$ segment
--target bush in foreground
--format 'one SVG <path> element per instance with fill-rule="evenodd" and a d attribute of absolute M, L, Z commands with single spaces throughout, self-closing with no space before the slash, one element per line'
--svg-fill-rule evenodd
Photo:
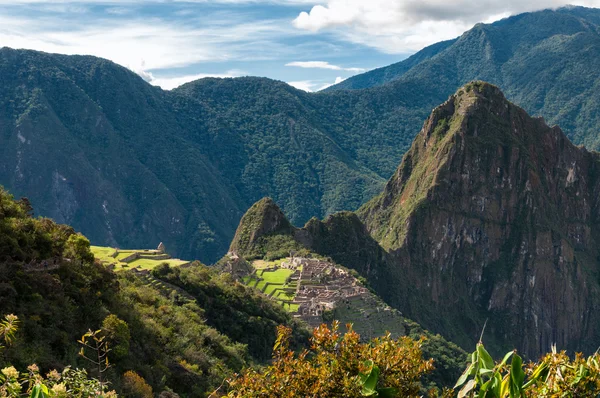
<path fill-rule="evenodd" d="M 420 377 L 434 368 L 431 360 L 424 360 L 420 349 L 422 340 L 415 340 L 405 337 L 395 340 L 389 335 L 374 339 L 369 343 L 361 343 L 359 335 L 350 328 L 343 336 L 338 332 L 339 322 L 334 322 L 332 328 L 322 325 L 314 330 L 310 349 L 297 354 L 290 350 L 289 343 L 291 332 L 289 328 L 279 327 L 273 354 L 273 362 L 262 374 L 250 368 L 239 378 L 230 380 L 230 397 L 342 397 L 348 398 L 369 396 L 376 397 L 418 397 L 420 390 Z"/>

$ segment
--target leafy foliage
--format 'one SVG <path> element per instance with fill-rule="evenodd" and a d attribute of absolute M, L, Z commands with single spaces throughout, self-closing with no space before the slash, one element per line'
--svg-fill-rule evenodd
<path fill-rule="evenodd" d="M 331 329 L 324 325 L 314 329 L 310 349 L 297 354 L 289 349 L 290 329 L 279 327 L 278 337 L 273 350 L 273 363 L 261 373 L 254 370 L 247 370 L 241 377 L 230 380 L 230 397 L 304 397 L 308 396 L 323 397 L 345 397 L 349 398 L 366 396 L 377 397 L 417 397 L 420 393 L 419 378 L 433 368 L 432 361 L 423 360 L 420 348 L 422 341 L 415 341 L 406 336 L 394 341 L 389 335 L 374 339 L 369 343 L 360 343 L 360 336 L 350 329 L 342 336 L 338 331 L 339 324 L 335 321 Z"/>
<path fill-rule="evenodd" d="M 524 367 L 523 361 L 516 351 L 508 352 L 500 362 L 495 363 L 481 342 L 471 356 L 471 362 L 456 384 L 455 388 L 460 388 L 457 394 L 458 398 L 510 398 L 533 397 L 597 397 L 600 392 L 600 355 L 597 353 L 585 359 L 580 353 L 576 355 L 573 361 L 563 352 L 557 352 L 555 347 L 537 363 L 530 363 Z M 450 396 L 451 392 L 447 391 L 444 396 Z"/>
<path fill-rule="evenodd" d="M 155 395 L 153 395 L 151 386 L 148 385 L 143 378 L 133 371 L 127 371 L 123 376 L 123 396 L 127 397 L 136 398 L 151 398 Z"/>
<path fill-rule="evenodd" d="M 107 392 L 107 384 L 88 378 L 85 370 L 73 370 L 69 367 L 65 368 L 62 373 L 52 370 L 45 379 L 39 374 L 39 367 L 34 364 L 27 367 L 27 373 L 21 373 L 13 366 L 7 366 L 0 370 L 0 397 L 18 397 L 28 393 L 30 398 L 61 398 L 70 397 L 77 398 L 81 397 L 98 396 L 106 398 L 117 398 L 114 391 Z M 1 323 L 0 336 L 8 345 L 12 342 L 18 327 L 18 317 L 6 314 L 4 319 Z"/>
<path fill-rule="evenodd" d="M 246 344 L 251 355 L 260 360 L 266 360 L 270 358 L 271 348 L 275 342 L 277 325 L 286 325 L 292 328 L 294 345 L 298 347 L 307 336 L 305 330 L 297 325 L 286 311 L 282 308 L 264 297 L 255 290 L 233 280 L 230 274 L 219 274 L 208 267 L 200 266 L 183 269 L 174 267 L 165 266 L 154 270 L 154 274 L 163 280 L 182 288 L 194 297 L 198 305 L 203 308 L 203 313 L 208 324 L 233 340 Z"/>
<path fill-rule="evenodd" d="M 11 246 L 4 246 L 5 252 L 0 251 L 0 258 L 9 251 L 20 254 L 7 261 L 0 261 L 0 306 L 4 311 L 18 315 L 22 328 L 18 333 L 11 332 L 17 320 L 10 317 L 0 323 L 0 342 L 5 346 L 10 340 L 14 343 L 5 349 L 0 359 L 0 367 L 14 366 L 20 370 L 35 362 L 43 372 L 73 366 L 89 369 L 90 374 L 119 391 L 123 389 L 122 375 L 127 371 L 134 371 L 156 391 L 169 390 L 191 396 L 203 396 L 207 391 L 212 391 L 235 372 L 268 358 L 265 348 L 273 345 L 278 323 L 296 327 L 295 335 L 305 336 L 284 310 L 275 306 L 264 297 L 199 263 L 187 270 L 163 269 L 164 279 L 161 284 L 149 282 L 150 275 L 137 275 L 132 272 L 113 273 L 98 263 L 89 262 L 89 241 L 69 228 L 45 219 L 36 218 L 4 191 L 0 191 L 3 214 L 11 216 L 0 219 L 0 224 L 10 227 L 11 236 L 26 236 Z M 57 268 L 30 267 L 22 261 L 39 257 L 46 239 L 30 239 L 32 227 L 42 223 L 49 236 L 64 236 L 52 242 L 57 258 Z M 82 346 L 76 342 L 83 334 L 84 353 L 94 364 L 77 354 Z M 0 242 L 10 238 L 3 229 L 0 235 Z M 106 358 L 111 364 L 106 370 Z M 72 256 L 67 260 L 61 254 Z M 59 235 L 62 230 L 70 234 Z"/>

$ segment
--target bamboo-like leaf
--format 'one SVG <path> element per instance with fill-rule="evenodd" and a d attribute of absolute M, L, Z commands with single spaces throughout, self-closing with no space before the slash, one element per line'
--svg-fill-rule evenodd
<path fill-rule="evenodd" d="M 519 355 L 515 354 L 512 358 L 510 376 L 511 380 L 510 387 L 510 392 L 511 398 L 520 398 L 522 395 L 523 384 L 525 376 L 525 374 L 522 368 L 522 360 Z"/>
<path fill-rule="evenodd" d="M 479 361 L 482 367 L 488 369 L 493 369 L 494 367 L 494 362 L 491 356 L 485 349 L 483 345 L 484 344 L 478 344 L 477 347 L 477 354 L 478 352 Z"/>
<path fill-rule="evenodd" d="M 476 384 L 475 380 L 472 379 L 468 381 L 459 392 L 457 398 L 464 398 L 468 393 L 472 391 Z"/>
<path fill-rule="evenodd" d="M 469 376 L 470 376 L 472 371 L 474 368 L 474 367 L 473 363 L 468 366 L 458 380 L 454 387 L 454 389 L 455 389 L 464 384 Z"/>

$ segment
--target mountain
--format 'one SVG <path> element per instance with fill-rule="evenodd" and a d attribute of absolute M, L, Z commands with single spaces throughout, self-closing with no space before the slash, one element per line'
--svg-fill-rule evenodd
<path fill-rule="evenodd" d="M 359 272 L 384 300 L 425 327 L 467 348 L 476 342 L 487 319 L 484 340 L 496 351 L 515 345 L 528 356 L 537 357 L 555 342 L 559 348 L 589 352 L 596 350 L 600 337 L 598 313 L 600 302 L 599 223 L 600 155 L 572 144 L 558 127 L 548 127 L 542 118 L 532 118 L 522 109 L 506 100 L 498 87 L 475 81 L 465 86 L 432 112 L 399 167 L 382 192 L 355 213 L 345 212 L 332 215 L 323 221 L 312 219 L 301 229 L 272 229 L 262 237 L 254 236 L 249 246 L 254 251 L 269 247 L 265 242 L 283 241 L 311 249 Z"/>
<path fill-rule="evenodd" d="M 524 14 L 489 25 L 479 24 L 456 40 L 433 45 L 399 65 L 355 78 L 367 81 L 356 88 L 390 80 L 387 84 L 360 90 L 337 90 L 311 94 L 265 78 L 201 79 L 168 92 L 152 86 L 131 71 L 102 59 L 83 56 L 68 56 L 5 48 L 0 50 L 0 182 L 18 196 L 27 196 L 40 214 L 74 226 L 98 245 L 117 247 L 152 247 L 163 241 L 174 256 L 214 262 L 226 252 L 243 212 L 263 196 L 273 197 L 294 225 L 302 225 L 312 217 L 322 218 L 341 210 L 355 210 L 383 189 L 430 111 L 472 78 L 495 82 L 513 102 L 562 126 L 575 143 L 597 148 L 598 108 L 599 10 L 578 7 Z"/>
<path fill-rule="evenodd" d="M 359 161 L 323 130 L 324 118 L 310 116 L 310 109 L 305 109 L 308 95 L 279 82 L 255 78 L 222 81 L 208 80 L 189 85 L 173 93 L 151 86 L 135 74 L 110 62 L 98 58 L 55 55 L 6 49 L 0 50 L 1 103 L 0 122 L 1 150 L 0 181 L 17 195 L 29 197 L 39 213 L 82 230 L 94 243 L 125 247 L 151 247 L 163 240 L 171 252 L 179 256 L 213 261 L 224 253 L 245 208 L 268 192 L 285 201 L 286 208 L 296 221 L 363 203 L 383 185 L 384 179 Z M 199 89 L 211 98 L 190 98 Z M 231 95 L 238 105 L 222 104 Z M 352 185 L 362 188 L 353 192 Z"/>
<path fill-rule="evenodd" d="M 600 149 L 600 139 L 597 134 L 599 123 L 595 110 L 600 102 L 596 88 L 600 81 L 600 73 L 596 65 L 600 50 L 600 9 L 569 6 L 555 10 L 547 10 L 516 15 L 490 24 L 478 24 L 455 40 L 438 43 L 423 50 L 401 62 L 352 77 L 327 89 L 327 91 L 380 87 L 387 84 L 398 90 L 405 86 L 416 87 L 436 86 L 431 89 L 439 102 L 456 91 L 461 86 L 472 80 L 483 80 L 499 86 L 508 98 L 532 114 L 543 116 L 550 124 L 558 124 L 564 129 L 571 140 L 594 149 Z"/>
<path fill-rule="evenodd" d="M 442 41 L 426 47 L 402 61 L 391 65 L 371 70 L 351 77 L 324 89 L 323 92 L 331 92 L 341 90 L 353 90 L 380 86 L 384 84 L 398 79 L 407 72 L 418 65 L 442 52 L 455 43 L 457 39 Z"/>

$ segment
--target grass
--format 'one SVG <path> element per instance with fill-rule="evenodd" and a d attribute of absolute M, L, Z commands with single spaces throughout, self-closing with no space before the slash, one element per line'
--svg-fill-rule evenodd
<path fill-rule="evenodd" d="M 253 267 L 258 270 L 264 269 L 266 268 L 279 267 L 283 261 L 286 261 L 286 259 L 278 259 L 280 260 L 270 261 L 260 260 L 256 260 L 252 262 Z"/>
<path fill-rule="evenodd" d="M 253 267 L 257 270 L 255 275 L 243 277 L 242 280 L 247 286 L 255 288 L 267 295 L 271 295 L 275 301 L 282 303 L 283 308 L 290 312 L 297 312 L 299 305 L 284 302 L 291 301 L 295 298 L 295 292 L 289 292 L 285 289 L 295 290 L 297 283 L 295 282 L 286 285 L 286 281 L 294 272 L 294 270 L 283 268 L 278 268 L 285 259 L 279 260 L 271 261 L 257 260 L 252 263 Z M 277 269 L 273 271 L 267 271 L 264 269 L 276 267 Z"/>
<path fill-rule="evenodd" d="M 288 277 L 292 275 L 294 271 L 289 269 L 278 269 L 275 271 L 263 271 L 260 276 L 262 277 L 264 281 L 272 284 L 276 284 L 283 285 L 286 281 Z"/>
<path fill-rule="evenodd" d="M 115 259 L 120 261 L 127 257 L 131 256 L 134 252 L 135 251 L 122 251 L 120 250 Z"/>
<path fill-rule="evenodd" d="M 116 260 L 111 256 L 115 251 L 115 249 L 108 247 L 95 246 L 91 246 L 90 248 L 96 259 L 97 259 L 103 262 L 108 262 L 112 263 Z"/>
<path fill-rule="evenodd" d="M 151 254 L 143 250 L 120 250 L 116 258 L 112 257 L 116 249 L 108 247 L 96 246 L 91 246 L 91 250 L 95 257 L 97 259 L 103 263 L 109 265 L 115 265 L 115 271 L 118 271 L 136 268 L 144 270 L 151 270 L 162 263 L 167 263 L 171 266 L 179 266 L 189 262 L 184 260 L 174 259 L 159 260 L 147 259 L 137 259 L 127 264 L 120 261 L 124 258 L 129 256 L 134 253 L 138 252 L 146 255 Z"/>
<path fill-rule="evenodd" d="M 283 303 L 283 308 L 287 310 L 288 312 L 292 312 L 293 313 L 298 311 L 299 305 L 300 304 Z"/>

